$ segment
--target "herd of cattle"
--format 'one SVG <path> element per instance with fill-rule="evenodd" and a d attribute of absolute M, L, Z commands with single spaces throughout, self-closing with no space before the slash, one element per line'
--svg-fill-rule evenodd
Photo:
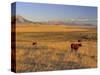
<path fill-rule="evenodd" d="M 80 46 L 81 47 L 82 46 L 81 41 L 82 40 L 77 40 L 77 42 L 74 42 L 70 44 L 71 53 L 72 52 L 77 52 Z M 33 46 L 37 45 L 37 42 L 33 42 L 32 44 Z"/>

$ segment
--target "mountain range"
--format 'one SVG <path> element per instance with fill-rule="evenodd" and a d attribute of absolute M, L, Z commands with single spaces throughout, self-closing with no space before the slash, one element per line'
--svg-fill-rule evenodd
<path fill-rule="evenodd" d="M 81 26 L 95 26 L 96 24 L 97 23 L 90 22 L 86 22 L 72 21 L 65 21 L 67 22 L 61 21 L 55 21 L 41 22 L 37 22 L 28 20 L 22 16 L 18 15 L 16 16 L 12 16 L 11 19 L 12 17 L 12 22 L 15 21 L 17 22 L 15 23 L 29 23 L 38 24 L 42 24 L 55 25 L 72 25 L 76 26 L 74 25 L 78 26 L 76 25 Z"/>

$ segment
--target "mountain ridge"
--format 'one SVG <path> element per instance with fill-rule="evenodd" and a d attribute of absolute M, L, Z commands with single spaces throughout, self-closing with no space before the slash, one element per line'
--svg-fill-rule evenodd
<path fill-rule="evenodd" d="M 94 24 L 88 23 L 82 22 L 84 23 L 78 22 L 72 22 L 68 21 L 70 22 L 59 21 L 55 21 L 41 22 L 34 22 L 27 19 L 20 15 L 15 15 L 17 16 L 12 16 L 11 19 L 12 22 L 21 23 L 29 23 L 38 24 L 42 24 L 55 25 L 64 25 L 68 26 L 66 25 L 75 26 L 96 26 Z"/>

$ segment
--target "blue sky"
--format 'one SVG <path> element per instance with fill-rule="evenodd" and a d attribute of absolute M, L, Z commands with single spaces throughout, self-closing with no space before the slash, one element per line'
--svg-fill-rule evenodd
<path fill-rule="evenodd" d="M 16 5 L 16 14 L 19 15 L 20 15 L 24 17 L 29 20 L 34 21 L 47 21 L 58 20 L 65 21 L 74 20 L 78 19 L 76 20 L 82 20 L 80 21 L 84 20 L 87 21 L 96 22 L 97 16 L 97 9 L 96 7 L 80 6 L 65 5 L 49 4 L 33 3 L 27 3 L 21 2 L 17 2 Z"/>

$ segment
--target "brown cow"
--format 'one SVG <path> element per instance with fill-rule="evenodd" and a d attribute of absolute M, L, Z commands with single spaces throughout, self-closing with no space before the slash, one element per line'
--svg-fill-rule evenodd
<path fill-rule="evenodd" d="M 32 45 L 37 45 L 37 42 L 33 42 Z"/>
<path fill-rule="evenodd" d="M 79 40 L 75 43 L 71 43 L 71 52 L 75 51 L 76 53 L 78 51 L 79 47 L 83 46 L 82 45 L 80 42 L 82 41 L 80 40 Z"/>

